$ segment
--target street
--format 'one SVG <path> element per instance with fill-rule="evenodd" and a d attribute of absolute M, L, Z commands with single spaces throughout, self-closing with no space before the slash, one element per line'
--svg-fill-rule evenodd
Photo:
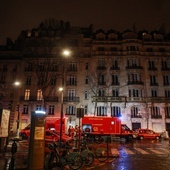
<path fill-rule="evenodd" d="M 109 143 L 108 147 L 110 156 L 108 160 L 105 162 L 99 162 L 96 158 L 94 162 L 91 166 L 87 167 L 84 166 L 80 169 L 85 170 L 91 170 L 93 169 L 100 170 L 98 169 L 119 170 L 170 170 L 170 153 L 169 140 L 136 140 L 129 142 L 125 142 L 115 141 L 111 143 Z M 18 151 L 16 155 L 16 162 L 15 167 L 18 169 L 22 169 L 20 168 L 26 167 L 27 160 L 28 146 L 28 142 L 26 141 L 22 141 L 18 142 Z M 107 147 L 107 144 L 101 143 L 103 144 L 95 144 L 94 143 L 93 148 L 101 146 Z M 9 159 L 11 154 L 8 151 L 5 155 L 5 157 Z M 63 169 L 67 169 L 69 168 L 65 168 Z"/>

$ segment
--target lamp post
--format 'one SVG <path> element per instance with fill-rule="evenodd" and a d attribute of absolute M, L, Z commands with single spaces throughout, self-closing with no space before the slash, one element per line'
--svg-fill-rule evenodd
<path fill-rule="evenodd" d="M 18 109 L 16 109 L 17 113 L 17 121 L 16 119 L 17 125 L 17 136 L 15 137 L 19 138 L 19 131 L 20 117 L 20 111 L 19 106 L 18 104 L 16 108 Z M 15 81 L 14 84 L 14 86 L 19 87 L 21 83 L 19 81 Z"/>
<path fill-rule="evenodd" d="M 61 90 L 61 103 L 60 118 L 60 137 L 59 144 L 59 148 L 61 148 L 62 136 L 62 128 L 63 114 L 63 97 L 65 82 L 65 58 L 70 56 L 70 52 L 71 54 L 70 50 L 66 50 L 66 49 L 62 51 L 62 55 L 64 58 L 63 64 L 62 77 L 62 85 L 59 89 L 60 92 Z"/>

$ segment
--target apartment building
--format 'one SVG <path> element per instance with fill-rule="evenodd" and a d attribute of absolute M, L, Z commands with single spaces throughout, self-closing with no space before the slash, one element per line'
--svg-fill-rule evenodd
<path fill-rule="evenodd" d="M 1 107 L 7 107 L 10 103 L 11 107 L 11 128 L 16 129 L 18 122 L 20 130 L 30 123 L 31 113 L 36 110 L 43 110 L 45 109 L 47 116 L 53 116 L 60 117 L 62 103 L 63 101 L 63 111 L 64 115 L 67 119 L 68 124 L 74 125 L 78 124 L 78 119 L 76 113 L 77 108 L 84 108 L 84 115 L 121 117 L 122 123 L 126 123 L 131 129 L 142 128 L 149 128 L 159 132 L 170 130 L 170 40 L 169 36 L 158 31 L 152 32 L 142 31 L 137 33 L 129 30 L 121 33 L 111 30 L 107 32 L 100 30 L 93 32 L 88 28 L 73 28 L 68 32 L 63 33 L 53 30 L 41 30 L 37 29 L 22 32 L 13 46 L 9 46 L 1 47 L 0 54 L 0 63 Z M 61 53 L 67 47 L 72 54 L 67 58 Z M 16 81 L 20 81 L 20 85 L 16 87 L 12 84 Z M 64 88 L 63 92 L 58 91 L 61 86 Z"/>

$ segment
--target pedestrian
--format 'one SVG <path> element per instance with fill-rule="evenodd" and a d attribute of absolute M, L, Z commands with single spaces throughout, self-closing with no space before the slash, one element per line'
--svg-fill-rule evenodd
<path fill-rule="evenodd" d="M 75 131 L 75 136 L 77 139 L 78 131 L 78 125 L 76 125 L 75 128 L 74 133 Z"/>
<path fill-rule="evenodd" d="M 68 136 L 71 137 L 71 124 L 68 129 Z"/>
<path fill-rule="evenodd" d="M 71 137 L 73 140 L 74 136 L 75 130 L 73 126 L 71 128 Z"/>

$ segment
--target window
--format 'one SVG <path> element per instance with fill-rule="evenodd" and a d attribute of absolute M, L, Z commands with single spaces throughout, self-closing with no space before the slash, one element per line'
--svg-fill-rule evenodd
<path fill-rule="evenodd" d="M 170 107 L 165 107 L 165 118 L 170 118 Z"/>
<path fill-rule="evenodd" d="M 77 71 L 77 63 L 75 62 L 70 62 L 68 69 L 70 71 Z"/>
<path fill-rule="evenodd" d="M 107 108 L 104 106 L 98 106 L 97 109 L 97 116 L 107 116 Z"/>
<path fill-rule="evenodd" d="M 39 71 L 45 71 L 45 63 L 39 63 Z"/>
<path fill-rule="evenodd" d="M 170 75 L 164 75 L 163 78 L 163 83 L 166 87 L 166 85 L 170 85 Z"/>
<path fill-rule="evenodd" d="M 29 100 L 30 98 L 30 89 L 26 89 L 25 92 L 24 100 Z"/>
<path fill-rule="evenodd" d="M 141 82 L 141 75 L 137 73 L 131 73 L 133 74 L 128 74 L 128 83 L 136 83 Z"/>
<path fill-rule="evenodd" d="M 112 69 L 118 69 L 118 61 L 114 59 L 112 62 Z"/>
<path fill-rule="evenodd" d="M 76 96 L 76 90 L 74 89 L 69 89 L 68 91 L 67 89 L 68 100 L 74 100 Z"/>
<path fill-rule="evenodd" d="M 5 75 L 1 75 L 0 80 L 0 84 L 5 84 Z"/>
<path fill-rule="evenodd" d="M 84 94 L 84 98 L 87 99 L 88 99 L 88 91 L 85 91 Z"/>
<path fill-rule="evenodd" d="M 132 107 L 131 110 L 131 118 L 141 118 L 142 117 L 139 111 L 139 108 L 137 107 Z"/>
<path fill-rule="evenodd" d="M 36 105 L 36 111 L 42 110 L 41 109 L 41 105 Z"/>
<path fill-rule="evenodd" d="M 31 85 L 31 76 L 30 75 L 26 77 L 26 81 L 25 85 Z"/>
<path fill-rule="evenodd" d="M 114 75 L 116 74 L 112 75 L 112 85 L 119 85 L 118 76 L 119 75 Z"/>
<path fill-rule="evenodd" d="M 116 90 L 112 90 L 112 96 L 114 97 L 118 97 L 119 96 L 119 92 L 116 88 Z"/>
<path fill-rule="evenodd" d="M 40 88 L 37 92 L 37 100 L 42 100 L 43 98 L 42 94 L 42 90 Z"/>
<path fill-rule="evenodd" d="M 88 105 L 85 105 L 84 108 L 84 114 L 87 115 L 88 113 Z"/>
<path fill-rule="evenodd" d="M 155 86 L 156 85 L 157 87 L 158 84 L 156 80 L 156 76 L 155 75 L 151 75 L 150 78 L 150 86 Z"/>
<path fill-rule="evenodd" d="M 88 84 L 88 76 L 85 76 L 85 84 Z"/>
<path fill-rule="evenodd" d="M 165 90 L 165 97 L 170 97 L 170 90 Z"/>
<path fill-rule="evenodd" d="M 149 52 L 153 52 L 153 48 L 147 48 L 146 51 Z"/>
<path fill-rule="evenodd" d="M 113 51 L 117 51 L 117 47 L 111 47 L 110 50 Z"/>
<path fill-rule="evenodd" d="M 29 106 L 24 104 L 23 107 L 23 113 L 21 114 L 28 114 L 28 110 Z"/>
<path fill-rule="evenodd" d="M 162 69 L 166 70 L 167 68 L 168 70 L 168 66 L 167 61 L 162 61 Z"/>
<path fill-rule="evenodd" d="M 155 65 L 154 61 L 149 61 L 149 68 L 150 70 L 155 69 Z"/>
<path fill-rule="evenodd" d="M 69 75 L 67 78 L 67 85 L 76 85 L 77 83 L 76 79 L 76 75 Z"/>
<path fill-rule="evenodd" d="M 104 47 L 98 47 L 98 51 L 104 51 Z"/>
<path fill-rule="evenodd" d="M 103 67 L 105 66 L 105 60 L 103 59 L 99 59 L 98 62 L 98 66 Z"/>
<path fill-rule="evenodd" d="M 157 97 L 157 90 L 151 90 L 151 96 L 153 97 Z"/>
<path fill-rule="evenodd" d="M 162 115 L 160 113 L 160 108 L 158 107 L 151 107 L 151 118 L 162 118 Z"/>
<path fill-rule="evenodd" d="M 99 89 L 99 95 L 98 93 L 99 97 L 104 97 L 105 95 L 105 90 L 103 89 Z"/>
<path fill-rule="evenodd" d="M 90 64 L 86 63 L 85 65 L 85 69 L 88 70 L 88 65 Z"/>
<path fill-rule="evenodd" d="M 53 86 L 57 85 L 56 84 L 57 79 L 56 76 L 53 76 L 51 79 L 51 85 Z"/>
<path fill-rule="evenodd" d="M 111 109 L 111 117 L 120 117 L 121 115 L 121 108 L 116 106 L 112 106 Z"/>
<path fill-rule="evenodd" d="M 135 67 L 140 66 L 140 61 L 138 59 L 134 58 L 130 59 L 128 59 L 127 62 L 127 66 L 130 67 Z"/>
<path fill-rule="evenodd" d="M 142 91 L 139 89 L 129 89 L 129 97 L 138 97 L 142 96 Z"/>
<path fill-rule="evenodd" d="M 67 106 L 66 111 L 66 115 L 75 115 L 76 111 L 76 110 L 75 106 Z"/>
<path fill-rule="evenodd" d="M 54 115 L 54 105 L 49 105 L 49 109 L 48 114 L 50 115 Z"/>
<path fill-rule="evenodd" d="M 99 81 L 98 84 L 101 85 L 105 85 L 105 75 L 101 75 L 103 74 L 99 75 L 98 80 Z"/>

